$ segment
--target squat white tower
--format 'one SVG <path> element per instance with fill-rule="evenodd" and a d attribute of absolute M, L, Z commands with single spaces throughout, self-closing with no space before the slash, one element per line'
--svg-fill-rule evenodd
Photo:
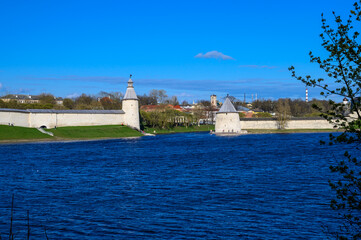
<path fill-rule="evenodd" d="M 125 124 L 133 128 L 140 130 L 139 108 L 139 101 L 135 92 L 132 79 L 131 80 L 132 75 L 131 74 L 128 82 L 128 86 L 124 97 L 122 103 L 122 109 L 125 113 L 124 116 L 124 120 Z"/>
<path fill-rule="evenodd" d="M 241 134 L 241 126 L 240 122 L 239 115 L 232 103 L 227 94 L 227 97 L 220 110 L 216 113 L 216 117 L 215 132 L 217 134 Z"/>

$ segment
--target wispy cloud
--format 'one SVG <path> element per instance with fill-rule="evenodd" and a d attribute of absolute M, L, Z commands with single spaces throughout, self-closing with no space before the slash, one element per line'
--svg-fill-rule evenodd
<path fill-rule="evenodd" d="M 114 83 L 124 81 L 128 79 L 123 77 L 103 76 L 84 76 L 72 75 L 68 75 L 66 76 L 44 77 L 40 77 L 26 76 L 22 78 L 25 80 L 34 80 L 57 81 L 76 81 L 95 82 L 103 82 Z"/>
<path fill-rule="evenodd" d="M 27 94 L 33 91 L 33 89 L 29 88 L 20 88 L 13 91 L 15 94 Z"/>
<path fill-rule="evenodd" d="M 234 80 L 224 80 L 206 79 L 202 80 L 196 79 L 191 80 L 175 79 L 142 79 L 136 79 L 135 82 L 136 86 L 141 86 L 145 88 L 153 88 L 169 90 L 177 90 L 183 93 L 193 94 L 194 91 L 205 92 L 229 92 L 227 91 L 242 92 L 249 88 L 256 89 L 269 88 L 273 90 L 276 86 L 278 87 L 287 85 L 288 86 L 299 86 L 299 82 L 295 81 L 290 83 L 288 78 L 284 79 L 262 78 L 246 78 Z"/>
<path fill-rule="evenodd" d="M 211 51 L 204 54 L 202 53 L 198 53 L 195 57 L 196 58 L 204 58 L 208 59 L 210 58 L 226 60 L 236 60 L 233 57 L 229 56 L 217 51 Z"/>
<path fill-rule="evenodd" d="M 184 92 L 178 94 L 175 96 L 182 97 L 193 97 L 194 95 Z"/>
<path fill-rule="evenodd" d="M 0 88 L 1 90 L 3 86 L 1 82 L 0 84 Z"/>
<path fill-rule="evenodd" d="M 70 98 L 73 99 L 71 98 L 76 98 L 80 96 L 81 95 L 77 93 L 73 93 L 71 94 L 66 96 L 66 98 Z"/>
<path fill-rule="evenodd" d="M 247 68 L 262 69 L 273 69 L 277 68 L 276 66 L 260 65 L 239 65 L 240 68 Z"/>

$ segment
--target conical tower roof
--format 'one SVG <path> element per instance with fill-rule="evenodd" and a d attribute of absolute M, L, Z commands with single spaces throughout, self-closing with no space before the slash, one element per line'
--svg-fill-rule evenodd
<path fill-rule="evenodd" d="M 237 112 L 234 106 L 230 100 L 228 96 L 227 97 L 221 108 L 218 112 L 219 113 L 232 113 Z"/>
<path fill-rule="evenodd" d="M 123 100 L 138 100 L 138 99 L 133 86 L 133 82 L 131 78 L 131 76 L 128 81 L 128 86 L 125 94 Z"/>

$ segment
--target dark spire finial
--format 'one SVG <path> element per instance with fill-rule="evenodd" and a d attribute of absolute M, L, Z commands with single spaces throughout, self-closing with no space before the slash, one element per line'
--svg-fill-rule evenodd
<path fill-rule="evenodd" d="M 130 79 L 132 76 L 132 74 L 130 74 Z"/>

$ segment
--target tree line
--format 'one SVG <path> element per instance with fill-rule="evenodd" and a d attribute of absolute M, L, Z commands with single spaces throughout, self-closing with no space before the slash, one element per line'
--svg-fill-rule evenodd
<path fill-rule="evenodd" d="M 77 97 L 73 98 L 67 98 L 63 99 L 63 104 L 57 104 L 54 95 L 47 93 L 43 93 L 38 96 L 38 103 L 21 103 L 14 99 L 7 102 L 0 99 L 0 108 L 23 109 L 56 109 L 60 110 L 64 109 L 85 110 L 103 110 L 120 109 L 122 108 L 121 101 L 123 94 L 119 92 L 110 92 L 112 93 L 105 92 L 101 92 L 96 95 L 88 95 L 84 93 Z"/>
<path fill-rule="evenodd" d="M 283 98 L 276 100 L 266 99 L 262 99 L 254 101 L 250 105 L 244 102 L 237 99 L 233 98 L 233 103 L 236 108 L 240 106 L 248 108 L 253 111 L 271 113 L 276 113 L 282 111 L 282 112 L 286 111 L 288 116 L 297 117 L 309 117 L 320 116 L 321 112 L 330 110 L 331 106 L 330 101 L 314 99 L 310 100 L 312 101 L 306 102 L 301 99 L 297 99 Z M 323 110 L 316 109 L 315 106 Z"/>

